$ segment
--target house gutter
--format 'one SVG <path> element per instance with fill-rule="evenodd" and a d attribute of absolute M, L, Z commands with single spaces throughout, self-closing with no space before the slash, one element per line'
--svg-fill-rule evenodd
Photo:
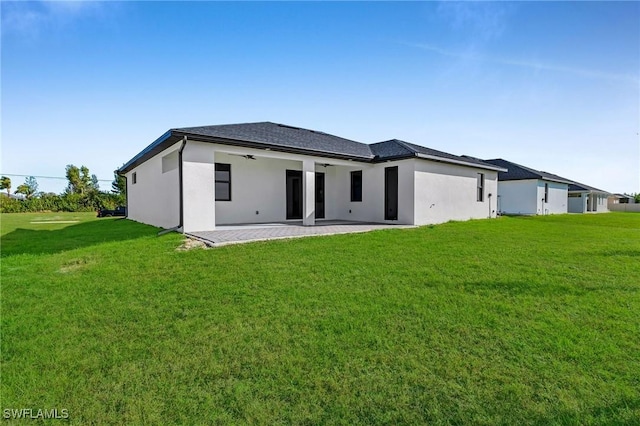
<path fill-rule="evenodd" d="M 179 191 L 179 224 L 172 228 L 163 230 L 158 233 L 158 236 L 163 235 L 167 233 L 175 231 L 179 231 L 183 226 L 184 217 L 183 200 L 183 152 L 187 142 L 187 136 L 183 135 L 182 144 L 178 152 Z"/>

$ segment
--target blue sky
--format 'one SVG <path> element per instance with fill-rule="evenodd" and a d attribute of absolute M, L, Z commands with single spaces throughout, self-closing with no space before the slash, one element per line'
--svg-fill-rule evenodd
<path fill-rule="evenodd" d="M 66 164 L 85 165 L 101 179 L 111 180 L 114 171 L 169 128 L 213 124 L 271 121 L 318 130 L 367 143 L 395 138 L 460 155 L 505 159 L 614 192 L 640 192 L 640 2 L 267 2 L 2 2 L 1 173 L 63 177 Z M 39 178 L 41 190 L 60 192 L 66 182 Z M 13 177 L 14 187 L 24 179 Z"/>

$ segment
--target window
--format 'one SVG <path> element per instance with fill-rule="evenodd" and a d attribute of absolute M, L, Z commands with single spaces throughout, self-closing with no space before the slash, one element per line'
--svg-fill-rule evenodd
<path fill-rule="evenodd" d="M 133 172 L 132 177 L 132 184 L 136 184 L 137 182 L 137 173 L 135 172 Z"/>
<path fill-rule="evenodd" d="M 231 201 L 231 164 L 215 163 L 215 201 Z"/>
<path fill-rule="evenodd" d="M 362 202 L 362 171 L 351 171 L 351 202 Z"/>
<path fill-rule="evenodd" d="M 548 203 L 549 189 L 548 183 L 545 183 L 544 201 L 544 203 Z"/>
<path fill-rule="evenodd" d="M 477 178 L 477 201 L 479 202 L 483 202 L 484 200 L 484 174 L 482 173 L 478 173 Z"/>

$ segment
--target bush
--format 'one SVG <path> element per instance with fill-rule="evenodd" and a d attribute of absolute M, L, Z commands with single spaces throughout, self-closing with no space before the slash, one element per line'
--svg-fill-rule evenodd
<path fill-rule="evenodd" d="M 39 212 L 47 211 L 82 212 L 86 212 L 95 211 L 102 208 L 113 209 L 119 205 L 124 205 L 124 196 L 122 195 L 105 192 L 93 192 L 88 194 L 79 194 L 71 193 L 59 195 L 52 193 L 42 193 L 34 197 L 26 199 L 17 199 L 11 198 L 4 194 L 0 195 L 0 213 Z"/>

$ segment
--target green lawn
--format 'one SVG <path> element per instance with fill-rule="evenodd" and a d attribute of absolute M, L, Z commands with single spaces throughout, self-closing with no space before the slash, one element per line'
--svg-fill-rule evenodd
<path fill-rule="evenodd" d="M 612 214 L 504 218 L 408 229 L 246 244 L 206 250 L 177 251 L 183 237 L 175 233 L 157 237 L 157 229 L 121 219 L 95 219 L 92 214 L 2 214 L 1 408 L 68 409 L 70 422 L 80 424 L 276 424 L 640 424 L 640 214 Z M 50 219 L 80 221 L 68 224 L 35 224 Z"/>

